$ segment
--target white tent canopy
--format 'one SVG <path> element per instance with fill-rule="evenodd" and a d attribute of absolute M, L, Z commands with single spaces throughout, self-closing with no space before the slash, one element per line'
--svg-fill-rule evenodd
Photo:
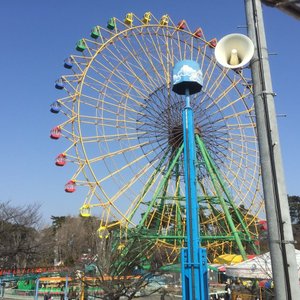
<path fill-rule="evenodd" d="M 270 256 L 270 252 L 265 253 L 256 257 L 243 262 L 239 263 L 235 265 L 229 266 L 226 267 L 226 275 L 232 277 L 248 278 L 265 279 L 272 279 L 272 269 Z M 300 250 L 295 250 L 298 269 L 298 277 L 300 277 Z"/>

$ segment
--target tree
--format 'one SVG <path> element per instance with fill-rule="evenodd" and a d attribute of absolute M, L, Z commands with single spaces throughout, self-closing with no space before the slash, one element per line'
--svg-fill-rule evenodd
<path fill-rule="evenodd" d="M 292 224 L 300 224 L 300 196 L 288 196 L 289 205 L 290 211 L 291 220 Z"/>
<path fill-rule="evenodd" d="M 27 267 L 28 264 L 32 264 L 36 259 L 37 254 L 39 253 L 39 233 L 38 228 L 40 224 L 40 219 L 41 217 L 39 211 L 40 206 L 36 204 L 31 204 L 23 206 L 13 206 L 8 202 L 0 203 L 0 267 L 4 268 L 6 267 L 10 268 L 14 267 L 18 268 L 23 267 Z"/>
<path fill-rule="evenodd" d="M 290 212 L 291 219 L 294 237 L 296 243 L 295 246 L 296 249 L 300 250 L 300 196 L 291 196 L 289 195 L 288 197 Z"/>
<path fill-rule="evenodd" d="M 141 269 L 141 265 L 143 265 L 147 259 L 144 254 L 150 249 L 145 249 L 145 244 L 137 238 L 133 240 L 128 240 L 119 244 L 119 238 L 114 238 L 112 231 L 107 238 L 98 239 L 97 248 L 97 255 L 85 261 L 74 270 L 75 276 L 80 279 L 86 290 L 85 296 L 89 296 L 88 287 L 98 288 L 102 291 L 96 297 L 105 300 L 117 300 L 121 298 L 131 300 L 142 290 L 144 290 L 155 277 L 160 274 L 157 267 L 153 269 L 153 265 L 147 265 L 151 267 L 146 271 Z M 149 295 L 159 290 L 161 287 L 157 287 L 149 291 L 144 295 Z M 90 296 L 95 296 L 93 293 Z"/>
<path fill-rule="evenodd" d="M 82 256 L 87 254 L 92 256 L 96 254 L 96 241 L 98 238 L 96 235 L 97 229 L 99 225 L 99 220 L 94 217 L 85 218 L 81 217 L 75 217 L 68 216 L 64 217 L 52 217 L 53 223 L 53 229 L 55 240 L 56 260 L 62 263 L 66 266 L 74 266 L 82 257 Z"/>

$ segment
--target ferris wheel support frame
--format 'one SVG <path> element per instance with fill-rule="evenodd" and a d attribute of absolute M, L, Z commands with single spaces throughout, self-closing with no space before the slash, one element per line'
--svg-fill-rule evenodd
<path fill-rule="evenodd" d="M 259 254 L 259 251 L 253 242 L 251 236 L 247 227 L 244 222 L 242 217 L 236 206 L 232 200 L 232 197 L 224 182 L 220 173 L 204 143 L 200 136 L 197 134 L 195 135 L 196 143 L 199 148 L 204 161 L 205 167 L 208 172 L 214 186 L 217 196 L 222 207 L 234 236 L 234 238 L 238 246 L 240 252 L 244 260 L 247 260 L 247 256 L 239 234 L 240 231 L 238 231 L 234 223 L 228 208 L 222 195 L 224 193 L 227 199 L 226 199 L 229 203 L 239 221 L 247 238 L 246 240 L 249 242 L 255 254 Z"/>
<path fill-rule="evenodd" d="M 219 186 L 223 186 L 224 185 L 220 183 L 219 179 L 213 169 L 212 166 L 210 158 L 206 149 L 203 142 L 197 134 L 196 136 L 196 140 L 199 147 L 207 169 L 209 173 L 216 192 L 218 198 L 228 221 L 230 228 L 235 238 L 237 245 L 242 256 L 245 261 L 247 257 L 245 250 L 243 246 L 238 232 L 231 217 L 229 210 L 226 204 L 221 192 L 219 188 Z"/>
<path fill-rule="evenodd" d="M 182 60 L 175 65 L 173 71 L 173 86 L 172 91 L 177 94 L 185 96 L 185 106 L 182 112 L 182 122 L 184 153 L 184 173 L 186 204 L 186 241 L 187 247 L 181 249 L 181 263 L 182 285 L 182 299 L 187 300 L 191 299 L 196 300 L 208 300 L 209 295 L 208 286 L 208 277 L 207 256 L 206 249 L 201 247 L 201 238 L 199 220 L 199 204 L 197 198 L 196 173 L 196 162 L 195 131 L 193 111 L 190 101 L 190 95 L 198 93 L 202 90 L 203 80 L 202 70 L 197 62 L 190 60 Z"/>
<path fill-rule="evenodd" d="M 276 299 L 285 300 L 285 299 L 292 300 L 300 299 L 300 293 L 297 270 L 297 266 L 291 220 L 289 212 L 285 182 L 276 115 L 270 70 L 261 3 L 259 0 L 245 0 L 245 5 L 248 33 L 254 44 L 255 48 L 254 57 L 251 64 L 251 68 L 254 91 L 254 100 L 256 117 L 257 131 L 260 152 L 262 175 L 263 187 L 268 226 L 269 240 L 272 268 Z"/>
<path fill-rule="evenodd" d="M 197 200 L 196 183 L 196 173 L 195 162 L 196 158 L 195 145 L 194 126 L 193 111 L 190 105 L 189 89 L 186 89 L 185 98 L 186 96 L 186 105 L 182 113 L 183 122 L 184 148 L 184 166 L 186 193 L 187 244 L 187 248 L 182 248 L 181 252 L 182 276 L 182 284 L 183 290 L 182 294 L 184 300 L 192 299 L 199 300 L 204 300 L 208 299 L 208 295 L 207 256 L 205 248 L 200 248 L 201 239 L 199 227 L 198 216 L 199 205 Z"/>

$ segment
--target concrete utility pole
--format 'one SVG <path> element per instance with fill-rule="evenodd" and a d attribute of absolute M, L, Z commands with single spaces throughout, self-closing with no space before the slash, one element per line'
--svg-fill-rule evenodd
<path fill-rule="evenodd" d="M 275 286 L 276 300 L 300 300 L 299 281 L 297 271 L 297 267 L 291 221 L 285 183 L 278 132 L 272 85 L 268 59 L 268 55 L 263 20 L 262 9 L 260 0 L 245 0 L 245 4 L 248 30 L 248 34 L 255 46 L 255 52 L 252 60 L 251 67 L 254 91 L 255 111 L 262 172 L 262 177 L 269 236 L 269 243 L 271 255 L 273 278 Z"/>

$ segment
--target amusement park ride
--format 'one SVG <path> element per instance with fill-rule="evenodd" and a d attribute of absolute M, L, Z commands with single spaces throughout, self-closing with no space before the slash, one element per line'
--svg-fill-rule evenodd
<path fill-rule="evenodd" d="M 70 73 L 56 80 L 55 87 L 68 93 L 51 105 L 51 112 L 63 118 L 61 123 L 53 128 L 50 135 L 51 139 L 68 141 L 67 149 L 58 155 L 55 162 L 58 167 L 72 162 L 76 167 L 75 173 L 65 186 L 65 192 L 74 193 L 77 187 L 87 188 L 87 196 L 81 208 L 81 215 L 88 217 L 96 207 L 102 216 L 98 234 L 104 236 L 113 231 L 119 231 L 118 236 L 127 240 L 137 235 L 151 244 L 149 251 L 155 249 L 164 252 L 168 263 L 175 262 L 186 241 L 186 200 L 184 178 L 184 153 L 182 120 L 181 116 L 185 103 L 183 96 L 173 92 L 171 78 L 174 64 L 185 59 L 198 62 L 203 73 L 203 85 L 201 93 L 191 96 L 190 102 L 194 113 L 196 164 L 196 189 L 201 229 L 202 244 L 207 250 L 210 260 L 223 253 L 238 252 L 246 259 L 246 252 L 258 253 L 258 222 L 263 213 L 263 205 L 261 189 L 258 148 L 256 137 L 251 81 L 247 69 L 231 70 L 218 64 L 214 54 L 216 39 L 206 40 L 202 28 L 190 29 L 187 22 L 183 20 L 175 24 L 167 14 L 158 19 L 148 12 L 141 18 L 129 12 L 123 21 L 112 17 L 106 27 L 95 26 L 92 30 L 89 38 L 82 39 L 76 44 L 77 55 L 72 55 L 65 60 L 64 66 Z"/>
<path fill-rule="evenodd" d="M 88 217 L 93 209 L 98 208 L 101 214 L 99 232 L 99 237 L 118 236 L 120 249 L 124 240 L 129 241 L 137 236 L 148 243 L 145 254 L 149 258 L 151 252 L 156 251 L 163 253 L 167 264 L 177 262 L 181 248 L 190 245 L 190 221 L 193 213 L 194 222 L 201 224 L 197 232 L 210 260 L 223 253 L 238 252 L 246 259 L 246 252 L 258 253 L 259 219 L 263 214 L 258 148 L 256 135 L 252 94 L 252 86 L 248 69 L 241 68 L 251 59 L 252 55 L 244 52 L 249 45 L 248 38 L 235 35 L 227 37 L 230 44 L 242 40 L 237 53 L 231 54 L 230 66 L 217 63 L 225 59 L 221 49 L 215 56 L 216 39 L 206 40 L 201 27 L 191 31 L 185 19 L 175 24 L 167 14 L 158 19 L 148 12 L 141 18 L 129 12 L 123 21 L 113 18 L 109 20 L 106 28 L 97 26 L 92 29 L 90 37 L 79 40 L 76 46 L 77 55 L 72 55 L 65 60 L 64 66 L 71 74 L 60 77 L 55 84 L 56 89 L 66 91 L 67 95 L 51 104 L 51 113 L 63 115 L 64 120 L 52 129 L 50 137 L 55 140 L 63 138 L 70 143 L 66 150 L 57 156 L 55 164 L 61 167 L 72 161 L 76 167 L 75 173 L 65 186 L 65 192 L 73 193 L 79 185 L 88 189 L 87 196 L 81 208 L 81 216 Z M 172 73 L 174 66 L 182 61 L 197 62 L 203 75 L 200 93 L 192 84 L 188 96 L 188 105 L 194 114 L 190 136 L 194 144 L 192 164 L 194 169 L 194 202 L 190 211 L 187 203 L 189 198 L 184 179 L 187 166 L 184 122 L 181 116 L 186 103 L 183 98 L 187 94 L 174 84 L 172 89 Z M 195 256 L 202 253 L 197 247 Z M 190 254 L 182 254 L 182 260 Z M 241 61 L 240 55 L 248 56 Z M 206 253 L 203 259 L 206 266 Z"/>
<path fill-rule="evenodd" d="M 246 66 L 253 56 L 254 46 L 248 37 L 237 34 L 225 36 L 218 44 L 216 39 L 207 40 L 201 28 L 191 29 L 184 19 L 175 24 L 167 14 L 158 19 L 147 11 L 141 18 L 129 12 L 122 21 L 114 17 L 109 20 L 106 27 L 96 26 L 91 30 L 90 37 L 79 40 L 76 46 L 77 53 L 65 59 L 64 65 L 69 74 L 61 76 L 55 83 L 55 88 L 67 93 L 51 104 L 51 112 L 59 115 L 60 121 L 50 132 L 50 137 L 55 140 L 63 140 L 66 149 L 56 157 L 55 165 L 62 167 L 69 163 L 75 164 L 75 173 L 65 185 L 65 192 L 72 193 L 80 186 L 88 191 L 80 211 L 83 217 L 90 217 L 93 209 L 97 209 L 100 216 L 99 236 L 103 238 L 113 237 L 118 248 L 127 252 L 125 242 L 129 243 L 138 237 L 145 245 L 144 257 L 151 258 L 151 253 L 159 251 L 165 257 L 165 263 L 178 262 L 180 250 L 190 244 L 192 222 L 200 223 L 195 243 L 204 247 L 210 260 L 224 253 L 240 253 L 245 260 L 249 253 L 259 254 L 259 226 L 264 213 L 256 122 L 253 97 L 253 84 L 250 71 Z M 202 80 L 200 90 L 192 84 L 183 90 L 172 83 L 172 72 L 176 78 L 176 67 L 183 62 L 196 63 L 201 71 Z M 187 108 L 193 112 L 189 136 L 194 146 L 190 158 L 186 158 L 188 147 L 184 114 Z M 194 173 L 194 179 L 188 183 L 187 166 L 190 162 Z M 189 184 L 194 187 L 194 199 L 189 208 Z M 182 261 L 189 255 L 183 251 Z M 192 299 L 207 299 L 203 295 Z M 194 269 L 188 259 L 188 268 Z M 201 256 L 201 251 L 193 254 Z"/>

